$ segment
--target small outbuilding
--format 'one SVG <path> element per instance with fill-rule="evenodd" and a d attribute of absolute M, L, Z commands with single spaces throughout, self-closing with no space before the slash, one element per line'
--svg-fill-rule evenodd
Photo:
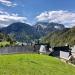
<path fill-rule="evenodd" d="M 39 47 L 38 52 L 40 54 L 50 54 L 49 47 L 50 47 L 48 43 L 38 43 L 40 44 L 36 44 L 34 45 Z M 36 50 L 36 46 L 35 49 L 33 50 Z"/>
<path fill-rule="evenodd" d="M 59 46 L 61 47 L 57 47 L 51 48 L 54 50 L 48 55 L 52 56 L 64 59 L 68 60 L 68 59 L 71 54 L 71 50 L 69 46 Z"/>
<path fill-rule="evenodd" d="M 72 49 L 71 52 L 73 57 L 75 58 L 75 44 L 74 46 L 70 48 Z"/>

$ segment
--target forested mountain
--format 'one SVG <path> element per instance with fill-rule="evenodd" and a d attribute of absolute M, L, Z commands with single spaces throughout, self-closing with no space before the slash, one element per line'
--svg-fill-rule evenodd
<path fill-rule="evenodd" d="M 29 41 L 37 39 L 40 39 L 41 37 L 42 41 L 43 42 L 47 42 L 51 44 L 52 46 L 56 46 L 65 45 L 67 43 L 71 45 L 74 45 L 75 43 L 75 27 L 71 28 L 65 28 L 64 25 L 56 23 L 41 22 L 37 22 L 36 24 L 32 26 L 28 24 L 19 22 L 15 22 L 17 23 L 14 23 L 8 26 L 9 27 L 1 28 L 0 30 L 1 32 L 7 35 L 9 35 L 9 36 L 17 41 L 22 41 L 20 42 L 25 41 Z M 0 38 L 1 36 L 3 34 L 0 34 Z"/>
<path fill-rule="evenodd" d="M 55 23 L 42 22 L 38 22 L 34 25 L 31 26 L 31 25 L 25 23 L 18 22 L 14 23 L 8 26 L 9 27 L 1 28 L 0 31 L 6 34 L 8 34 L 16 40 L 19 41 L 28 41 L 38 39 L 42 37 L 42 36 L 46 36 L 49 32 L 51 32 L 64 29 L 64 25 Z"/>
<path fill-rule="evenodd" d="M 19 22 L 16 23 L 14 23 L 10 25 L 7 27 L 1 29 L 1 33 L 2 32 L 6 34 L 8 34 L 13 37 L 17 40 L 20 41 L 24 41 L 32 39 L 38 38 L 37 34 L 39 33 L 34 29 L 35 28 L 27 24 Z"/>
<path fill-rule="evenodd" d="M 50 33 L 46 36 L 43 38 L 42 37 L 43 41 L 44 42 L 49 42 L 52 46 L 56 46 L 65 45 L 66 43 L 70 45 L 75 45 L 75 27 L 71 28 L 65 28 L 65 29 L 54 32 Z"/>

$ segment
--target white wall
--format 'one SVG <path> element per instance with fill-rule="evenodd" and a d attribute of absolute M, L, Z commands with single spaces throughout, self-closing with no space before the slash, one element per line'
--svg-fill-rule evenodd
<path fill-rule="evenodd" d="M 69 52 L 60 51 L 60 58 L 67 59 L 69 58 Z"/>

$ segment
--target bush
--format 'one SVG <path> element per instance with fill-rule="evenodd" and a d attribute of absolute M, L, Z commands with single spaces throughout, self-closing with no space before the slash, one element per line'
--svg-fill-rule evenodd
<path fill-rule="evenodd" d="M 3 46 L 1 43 L 0 47 L 2 48 Z"/>
<path fill-rule="evenodd" d="M 12 41 L 10 41 L 10 45 L 13 45 L 14 42 Z"/>
<path fill-rule="evenodd" d="M 6 44 L 5 47 L 8 47 L 9 45 L 10 44 Z"/>

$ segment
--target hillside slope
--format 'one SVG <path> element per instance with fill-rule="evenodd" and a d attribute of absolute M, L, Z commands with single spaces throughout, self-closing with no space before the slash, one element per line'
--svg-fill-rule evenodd
<path fill-rule="evenodd" d="M 12 43 L 13 45 L 13 39 L 8 35 L 0 32 L 0 47 L 3 47 L 8 46 Z"/>
<path fill-rule="evenodd" d="M 75 75 L 75 67 L 72 66 L 64 63 L 62 62 L 58 59 L 48 56 L 44 55 L 32 54 L 20 54 L 16 55 L 0 55 L 0 75 Z"/>
<path fill-rule="evenodd" d="M 45 37 L 43 39 L 44 42 L 48 42 L 52 45 L 54 46 L 65 45 L 67 43 L 70 45 L 75 45 L 75 27 L 71 28 L 67 28 L 63 30 L 61 30 L 54 32 L 50 33 Z"/>

